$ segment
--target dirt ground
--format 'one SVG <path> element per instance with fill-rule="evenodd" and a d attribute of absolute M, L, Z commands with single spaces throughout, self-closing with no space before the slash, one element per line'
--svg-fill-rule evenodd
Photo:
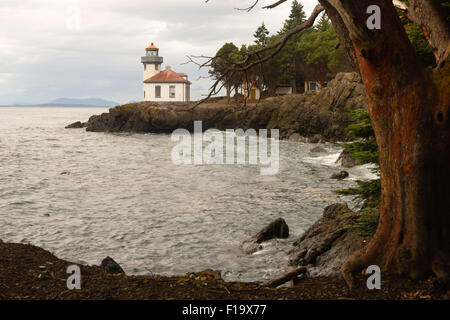
<path fill-rule="evenodd" d="M 67 290 L 66 280 L 69 276 L 66 272 L 68 266 L 74 263 L 59 259 L 47 251 L 35 246 L 11 243 L 4 243 L 0 241 L 0 299 L 6 300 L 17 299 L 61 300 L 70 299 L 114 299 L 191 300 L 239 300 L 274 300 L 347 299 L 415 299 L 419 300 L 442 299 L 450 299 L 448 284 L 443 284 L 431 279 L 415 282 L 410 280 L 386 276 L 382 277 L 382 283 L 381 290 L 368 290 L 365 285 L 366 279 L 361 275 L 357 282 L 362 284 L 351 293 L 340 278 L 308 278 L 298 281 L 294 286 L 275 289 L 263 287 L 256 283 L 226 282 L 222 280 L 219 273 L 211 270 L 195 273 L 189 273 L 183 276 L 169 277 L 155 275 L 147 276 L 133 276 L 108 274 L 101 268 L 97 266 L 81 266 L 81 290 Z"/>

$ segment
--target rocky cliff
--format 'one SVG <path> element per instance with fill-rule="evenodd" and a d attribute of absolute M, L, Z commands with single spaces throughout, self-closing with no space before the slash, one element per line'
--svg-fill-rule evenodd
<path fill-rule="evenodd" d="M 102 132 L 141 132 L 170 133 L 179 128 L 193 129 L 193 120 L 203 120 L 203 131 L 213 127 L 220 130 L 241 128 L 245 130 L 249 128 L 257 129 L 280 129 L 281 138 L 296 140 L 305 140 L 309 142 L 345 140 L 351 139 L 344 130 L 352 120 L 348 114 L 349 110 L 367 107 L 367 102 L 359 75 L 355 73 L 340 73 L 322 91 L 267 98 L 256 104 L 245 105 L 237 100 L 233 100 L 229 103 L 224 99 L 214 99 L 192 109 L 192 104 L 179 104 L 174 103 L 161 105 L 150 102 L 134 103 L 120 106 L 110 109 L 108 113 L 92 116 L 87 123 L 87 131 Z"/>

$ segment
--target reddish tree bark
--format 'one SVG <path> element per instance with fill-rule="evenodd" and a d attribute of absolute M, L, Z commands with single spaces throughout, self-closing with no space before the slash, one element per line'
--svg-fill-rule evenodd
<path fill-rule="evenodd" d="M 424 68 L 408 39 L 391 1 L 373 0 L 344 1 L 336 0 L 323 0 L 322 3 L 334 24 L 346 26 L 353 48 L 347 48 L 352 55 L 354 51 L 365 87 L 369 104 L 369 109 L 379 148 L 382 189 L 379 226 L 374 237 L 366 247 L 352 256 L 342 267 L 342 273 L 349 286 L 353 284 L 352 273 L 377 263 L 385 272 L 410 276 L 415 279 L 434 274 L 440 277 L 448 277 L 450 244 L 450 62 L 434 70 Z M 369 5 L 379 5 L 382 13 L 382 30 L 368 30 L 365 24 L 368 15 L 366 11 Z"/>
<path fill-rule="evenodd" d="M 307 23 L 297 26 L 281 39 L 265 48 L 248 53 L 248 57 L 273 48 L 279 50 L 291 35 L 311 26 L 320 11 L 324 8 L 352 62 L 358 65 L 364 84 L 369 106 L 369 110 L 379 149 L 382 189 L 379 225 L 374 237 L 366 247 L 352 256 L 342 267 L 342 275 L 349 285 L 353 284 L 353 274 L 375 263 L 385 272 L 409 276 L 414 279 L 421 278 L 431 275 L 448 278 L 450 270 L 450 92 L 449 30 L 448 22 L 444 19 L 436 0 L 410 0 L 409 14 L 427 31 L 428 40 L 435 53 L 438 67 L 433 70 L 424 67 L 408 39 L 391 0 L 319 0 L 321 6 L 316 7 Z M 367 9 L 371 4 L 381 7 L 381 30 L 368 30 L 366 23 L 368 18 Z M 270 55 L 241 68 L 249 68 L 275 55 L 277 50 Z M 279 0 L 266 8 L 272 8 L 288 0 Z"/>

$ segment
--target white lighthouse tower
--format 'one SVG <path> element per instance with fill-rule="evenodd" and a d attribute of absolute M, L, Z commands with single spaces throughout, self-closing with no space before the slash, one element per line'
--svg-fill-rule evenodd
<path fill-rule="evenodd" d="M 191 82 L 189 82 L 187 74 L 181 73 L 177 73 L 168 66 L 162 72 L 161 67 L 164 58 L 159 56 L 159 50 L 152 42 L 151 45 L 146 48 L 146 55 L 140 58 L 144 66 L 143 75 L 143 101 L 166 102 L 190 102 L 190 88 Z"/>
<path fill-rule="evenodd" d="M 141 56 L 141 61 L 144 65 L 143 78 L 144 81 L 150 78 L 156 74 L 160 72 L 162 63 L 163 63 L 163 57 L 159 57 L 159 50 L 152 42 L 150 46 L 146 48 L 146 55 L 142 57 Z"/>

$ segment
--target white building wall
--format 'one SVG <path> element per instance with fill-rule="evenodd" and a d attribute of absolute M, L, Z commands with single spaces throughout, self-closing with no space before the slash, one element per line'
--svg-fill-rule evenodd
<path fill-rule="evenodd" d="M 276 87 L 275 94 L 280 95 L 285 95 L 292 94 L 292 87 L 278 87 L 277 89 Z"/>
<path fill-rule="evenodd" d="M 144 101 L 167 102 L 186 102 L 190 100 L 189 93 L 189 85 L 182 83 L 144 83 Z M 169 94 L 169 90 L 170 86 L 175 86 L 175 98 L 170 98 Z M 156 86 L 161 86 L 161 98 L 156 98 L 155 94 L 156 94 Z"/>
<path fill-rule="evenodd" d="M 161 71 L 161 65 L 153 64 L 144 64 L 143 77 L 143 81 L 144 81 L 157 74 Z M 156 69 L 156 66 L 158 66 L 158 69 Z"/>
<path fill-rule="evenodd" d="M 322 89 L 319 81 L 305 81 L 305 92 L 308 91 L 320 91 Z M 312 84 L 315 84 L 315 90 L 312 90 Z"/>

